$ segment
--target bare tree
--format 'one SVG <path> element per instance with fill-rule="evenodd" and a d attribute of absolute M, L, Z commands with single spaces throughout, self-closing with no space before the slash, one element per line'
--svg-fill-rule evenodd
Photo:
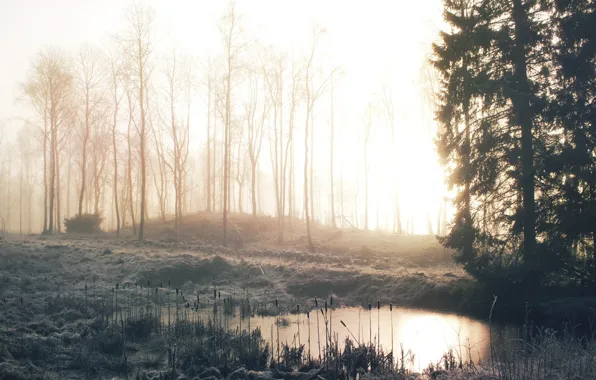
<path fill-rule="evenodd" d="M 396 144 L 395 134 L 396 130 L 395 121 L 395 113 L 392 94 L 390 90 L 386 87 L 383 87 L 383 92 L 382 101 L 384 108 L 387 121 L 388 122 L 391 134 L 391 144 L 394 155 L 393 159 L 394 159 L 396 163 L 395 168 L 399 167 Z M 401 219 L 399 191 L 399 185 L 397 181 L 394 181 L 394 191 L 395 197 L 394 201 L 395 207 L 394 215 L 395 221 L 395 231 L 399 234 L 403 234 Z M 394 177 L 398 176 L 397 172 Z"/>
<path fill-rule="evenodd" d="M 334 165 L 334 88 L 333 84 L 331 88 L 330 103 L 330 166 L 330 202 L 331 224 L 333 228 L 336 228 L 335 208 L 334 191 L 334 171 L 333 173 Z"/>
<path fill-rule="evenodd" d="M 193 83 L 194 79 L 189 62 L 184 65 L 181 58 L 174 52 L 165 59 L 165 66 L 163 71 L 167 85 L 165 92 L 165 96 L 168 104 L 169 116 L 167 121 L 160 116 L 162 124 L 167 125 L 166 129 L 170 136 L 172 143 L 172 150 L 170 154 L 170 160 L 166 160 L 162 153 L 163 162 L 167 165 L 173 176 L 175 196 L 175 229 L 178 234 L 182 216 L 183 195 L 186 191 L 184 186 L 187 169 L 188 150 L 190 127 L 190 109 L 192 97 Z M 185 99 L 185 103 L 186 120 L 179 120 L 177 114 L 181 112 L 176 107 L 179 102 L 179 98 L 183 96 Z"/>
<path fill-rule="evenodd" d="M 91 168 L 93 184 L 93 212 L 96 214 L 102 214 L 102 204 L 101 200 L 103 196 L 103 192 L 106 181 L 106 174 L 105 170 L 108 163 L 108 156 L 109 148 L 111 144 L 110 123 L 108 115 L 104 115 L 103 120 L 98 122 L 96 128 L 93 129 L 90 139 L 91 156 L 92 160 Z"/>
<path fill-rule="evenodd" d="M 368 149 L 370 138 L 370 134 L 372 123 L 372 104 L 369 103 L 364 119 L 364 136 L 363 147 L 364 151 L 363 158 L 364 156 L 365 192 L 365 197 L 364 220 L 364 229 L 367 230 L 369 229 L 369 174 Z"/>
<path fill-rule="evenodd" d="M 135 86 L 138 104 L 139 122 L 133 117 L 132 121 L 136 128 L 139 138 L 139 161 L 141 176 L 140 191 L 141 195 L 140 210 L 140 219 L 138 235 L 139 242 L 144 239 L 144 229 L 147 212 L 147 172 L 146 148 L 148 131 L 146 118 L 147 88 L 151 74 L 150 61 L 152 50 L 152 27 L 154 19 L 153 9 L 135 2 L 127 11 L 125 15 L 129 25 L 128 33 L 121 40 L 124 55 L 127 59 L 131 84 Z"/>
<path fill-rule="evenodd" d="M 265 119 L 269 116 L 270 103 L 267 98 L 266 91 L 263 84 L 261 70 L 247 69 L 247 79 L 248 83 L 246 87 L 248 92 L 244 106 L 244 113 L 246 120 L 247 133 L 246 133 L 248 156 L 250 161 L 251 177 L 251 194 L 252 214 L 255 218 L 257 214 L 257 181 L 258 163 L 262 145 Z M 263 93 L 261 98 L 258 96 L 262 89 Z"/>
<path fill-rule="evenodd" d="M 292 84 L 290 98 L 290 107 L 289 124 L 288 139 L 286 143 L 283 170 L 282 176 L 285 178 L 288 167 L 288 155 L 289 157 L 288 190 L 288 214 L 289 226 L 291 226 L 295 205 L 295 176 L 294 153 L 294 147 L 295 143 L 294 139 L 295 121 L 295 115 L 299 100 L 300 80 L 301 73 L 296 63 L 292 61 Z"/>
<path fill-rule="evenodd" d="M 314 85 L 314 70 L 313 63 L 316 51 L 321 35 L 326 30 L 313 26 L 313 39 L 305 70 L 304 87 L 306 102 L 305 132 L 304 139 L 304 203 L 304 208 L 308 243 L 310 251 L 314 251 L 314 245 L 312 240 L 309 210 L 309 197 L 308 176 L 309 142 L 309 120 L 311 120 L 311 114 L 316 102 L 327 88 L 334 74 L 334 70 L 318 84 Z"/>
<path fill-rule="evenodd" d="M 276 198 L 277 236 L 278 243 L 283 242 L 283 235 L 285 206 L 284 202 L 285 196 L 285 178 L 283 170 L 284 154 L 284 127 L 283 112 L 284 106 L 283 102 L 284 96 L 284 75 L 286 67 L 286 56 L 278 53 L 266 58 L 270 63 L 269 68 L 265 63 L 263 66 L 264 76 L 266 80 L 268 92 L 273 106 L 273 123 L 269 130 L 270 150 L 274 181 L 274 187 Z M 273 131 L 273 136 L 270 135 Z"/>
<path fill-rule="evenodd" d="M 230 136 L 231 102 L 232 80 L 234 73 L 239 67 L 239 55 L 249 43 L 242 38 L 242 33 L 239 22 L 234 3 L 231 3 L 219 26 L 219 29 L 223 39 L 225 54 L 225 97 L 224 142 L 223 193 L 223 245 L 227 247 L 227 234 L 228 220 L 230 172 Z"/>
<path fill-rule="evenodd" d="M 28 234 L 32 232 L 33 192 L 36 180 L 36 171 L 34 170 L 34 166 L 37 159 L 36 153 L 37 151 L 32 142 L 35 132 L 31 125 L 25 125 L 19 132 L 18 139 L 21 156 L 21 175 L 24 176 L 24 181 L 25 189 L 22 190 L 21 196 L 24 195 L 27 200 L 26 210 L 27 214 L 27 226 L 26 230 Z"/>
<path fill-rule="evenodd" d="M 89 142 L 93 126 L 98 123 L 102 115 L 103 111 L 100 106 L 103 102 L 104 90 L 102 87 L 105 74 L 103 70 L 101 52 L 95 48 L 85 44 L 80 50 L 75 60 L 76 64 L 75 66 L 77 89 L 78 96 L 82 99 L 82 110 L 77 112 L 78 120 L 81 125 L 81 159 L 80 163 L 81 177 L 81 187 L 79 192 L 78 207 L 78 214 L 81 215 L 83 211 L 83 204 L 87 182 L 87 154 Z"/>
<path fill-rule="evenodd" d="M 160 213 L 160 218 L 163 224 L 166 222 L 166 218 L 168 198 L 168 184 L 169 178 L 168 165 L 166 160 L 164 132 L 160 124 L 154 125 L 153 120 L 154 118 L 150 116 L 149 119 L 150 130 L 152 130 L 155 155 L 149 155 L 149 163 L 153 179 L 156 192 L 158 197 Z M 159 170 L 156 174 L 155 166 Z"/>
<path fill-rule="evenodd" d="M 123 96 L 121 89 L 123 73 L 122 70 L 122 63 L 118 56 L 112 53 L 110 54 L 108 62 L 110 83 L 112 95 L 112 105 L 113 109 L 112 126 L 111 130 L 112 134 L 113 171 L 113 198 L 116 220 L 116 234 L 118 238 L 120 235 L 121 221 L 118 194 L 118 169 L 117 138 L 117 130 L 119 106 Z"/>
<path fill-rule="evenodd" d="M 40 53 L 34 62 L 34 70 L 31 77 L 25 86 L 25 92 L 38 112 L 43 110 L 44 128 L 44 152 L 48 151 L 46 143 L 49 143 L 49 152 L 43 157 L 49 157 L 49 182 L 47 183 L 48 195 L 44 208 L 48 210 L 44 223 L 43 233 L 53 233 L 55 220 L 54 210 L 54 204 L 56 193 L 56 183 L 58 139 L 60 129 L 69 112 L 69 105 L 72 88 L 72 76 L 70 72 L 68 63 L 64 55 L 58 51 L 50 49 Z"/>
<path fill-rule="evenodd" d="M 133 124 L 133 119 L 134 105 L 132 102 L 132 97 L 130 92 L 127 86 L 125 86 L 125 92 L 127 100 L 129 115 L 127 127 L 127 169 L 128 195 L 130 207 L 131 221 L 134 235 L 138 234 L 137 233 L 135 219 L 134 207 L 133 188 L 133 181 L 132 172 L 133 158 L 132 154 L 134 145 L 133 142 L 131 132 Z"/>
<path fill-rule="evenodd" d="M 206 170 L 206 207 L 207 211 L 212 211 L 212 207 L 215 207 L 213 199 L 212 203 L 212 192 L 214 193 L 216 189 L 212 189 L 212 182 L 215 183 L 214 179 L 211 172 L 212 162 L 212 146 L 215 145 L 211 130 L 212 128 L 211 122 L 212 116 L 213 101 L 212 96 L 213 96 L 215 76 L 214 69 L 214 63 L 211 57 L 209 57 L 206 64 L 206 72 L 205 85 L 207 93 L 206 101 L 207 105 L 207 140 L 206 147 L 207 151 Z"/>

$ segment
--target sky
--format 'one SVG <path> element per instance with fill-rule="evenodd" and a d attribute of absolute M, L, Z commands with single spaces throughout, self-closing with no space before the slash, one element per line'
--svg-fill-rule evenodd
<path fill-rule="evenodd" d="M 421 106 L 418 80 L 421 67 L 427 58 L 442 22 L 442 0 L 398 1 L 394 0 L 342 1 L 338 0 L 237 0 L 236 5 L 244 31 L 260 44 L 274 46 L 292 56 L 303 57 L 311 42 L 313 22 L 327 29 L 317 54 L 318 63 L 325 69 L 338 66 L 344 74 L 336 92 L 336 123 L 340 129 L 338 147 L 339 167 L 363 169 L 360 156 L 356 157 L 351 150 L 362 137 L 362 122 L 366 104 L 373 99 L 378 99 L 384 85 L 392 90 L 397 112 L 397 122 L 404 124 L 398 137 L 403 140 L 400 150 L 403 160 L 393 172 L 400 173 L 397 181 L 414 182 L 420 186 L 404 186 L 405 195 L 418 200 L 426 197 L 431 202 L 437 203 L 443 180 L 432 141 L 422 131 L 427 127 L 421 125 Z M 113 37 L 126 28 L 124 10 L 132 3 L 128 0 L 0 0 L 0 49 L 3 53 L 0 62 L 0 123 L 5 137 L 14 138 L 24 119 L 31 120 L 32 116 L 26 104 L 18 101 L 22 84 L 26 81 L 33 59 L 39 51 L 48 47 L 59 47 L 72 55 L 84 42 L 102 47 L 109 45 Z M 220 53 L 221 39 L 217 25 L 228 4 L 228 0 L 137 0 L 155 8 L 156 53 L 165 52 L 174 47 L 178 52 L 194 57 L 200 62 Z M 376 162 L 382 161 L 388 138 L 386 133 L 377 134 L 371 154 Z M 372 185 L 385 183 L 383 171 L 373 170 Z M 197 118 L 203 118 L 204 107 L 200 100 L 193 109 Z M 390 199 L 389 189 L 380 188 L 378 197 Z M 320 147 L 314 151 L 322 160 L 329 153 Z M 203 136 L 196 132 L 193 138 L 196 146 L 200 146 Z M 315 120 L 315 128 L 328 120 L 326 115 Z M 420 217 L 416 224 L 424 229 L 425 218 Z M 318 108 L 327 110 L 326 99 Z M 322 128 L 316 132 L 325 136 L 326 130 Z M 323 165 L 316 170 L 323 171 L 327 168 Z M 407 159 L 416 156 L 413 163 Z"/>
<path fill-rule="evenodd" d="M 306 0 L 297 1 L 279 0 L 237 0 L 237 8 L 243 16 L 243 27 L 260 42 L 300 50 L 310 43 L 310 27 L 314 21 L 327 28 L 328 34 L 325 43 L 325 52 L 348 72 L 347 77 L 358 84 L 364 96 L 374 89 L 376 82 L 369 73 L 390 77 L 394 68 L 415 72 L 421 54 L 435 36 L 441 20 L 441 0 L 399 1 L 364 1 Z M 26 79 L 32 60 L 41 49 L 52 46 L 74 51 L 83 43 L 102 45 L 126 26 L 122 12 L 130 3 L 126 0 L 0 0 L 0 48 L 4 57 L 0 62 L 0 120 L 10 120 L 23 111 L 15 101 L 20 94 L 20 86 Z M 177 50 L 202 58 L 217 51 L 220 43 L 217 24 L 228 2 L 224 0 L 147 0 L 142 2 L 150 4 L 156 9 L 157 33 L 162 46 L 177 46 Z"/>

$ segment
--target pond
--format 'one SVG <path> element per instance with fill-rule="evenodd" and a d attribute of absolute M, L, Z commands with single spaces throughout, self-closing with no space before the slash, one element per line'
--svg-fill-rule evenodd
<path fill-rule="evenodd" d="M 476 363 L 490 359 L 490 327 L 488 323 L 455 314 L 424 310 L 396 307 L 383 307 L 370 310 L 357 307 L 345 307 L 328 311 L 327 317 L 321 312 L 311 311 L 309 317 L 305 314 L 288 314 L 277 317 L 264 317 L 256 316 L 250 318 L 250 330 L 260 328 L 264 339 L 270 344 L 275 354 L 279 343 L 287 344 L 291 347 L 304 345 L 304 354 L 317 357 L 324 352 L 326 328 L 339 343 L 343 350 L 343 343 L 347 337 L 362 344 L 378 343 L 385 352 L 394 351 L 395 357 L 401 361 L 403 351 L 407 369 L 418 371 L 423 370 L 430 364 L 440 362 L 444 354 L 451 350 L 457 359 L 461 358 L 465 362 L 472 360 Z M 498 344 L 507 339 L 517 338 L 520 330 L 514 326 L 502 326 L 492 325 L 493 343 Z M 241 319 L 236 312 L 236 316 L 215 316 L 226 328 L 247 330 L 249 326 L 248 318 Z M 205 309 L 199 309 L 199 315 L 203 318 L 213 318 L 213 313 Z"/>

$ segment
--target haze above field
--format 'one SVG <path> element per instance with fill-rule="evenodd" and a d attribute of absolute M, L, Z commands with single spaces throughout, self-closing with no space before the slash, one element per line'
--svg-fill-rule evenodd
<path fill-rule="evenodd" d="M 437 0 L 402 3 L 383 1 L 361 3 L 321 2 L 238 1 L 235 5 L 238 51 L 231 79 L 229 126 L 231 210 L 252 212 L 251 150 L 261 147 L 255 158 L 256 211 L 274 216 L 281 201 L 285 214 L 304 217 L 305 118 L 309 112 L 308 174 L 312 218 L 324 224 L 337 224 L 415 233 L 436 233 L 443 229 L 452 209 L 445 201 L 443 176 L 433 140 L 438 130 L 433 118 L 439 81 L 427 62 L 442 22 L 442 3 Z M 43 118 L 24 91 L 23 85 L 35 80 L 34 66 L 40 62 L 40 53 L 57 50 L 70 79 L 68 120 L 58 133 L 63 141 L 58 158 L 60 182 L 56 197 L 63 198 L 57 213 L 61 219 L 77 214 L 81 202 L 83 212 L 101 212 L 105 219 L 103 229 L 116 229 L 111 132 L 115 101 L 111 90 L 108 55 L 131 68 L 132 59 L 123 52 L 123 39 L 133 28 L 129 19 L 132 3 L 117 1 L 4 1 L 0 6 L 0 33 L 5 37 L 0 42 L 1 51 L 10 52 L 10 58 L 0 61 L 0 113 L 2 174 L 0 181 L 7 190 L 0 197 L 1 215 L 10 229 L 17 232 L 21 218 L 27 231 L 43 230 L 43 169 L 40 138 L 43 133 Z M 182 1 L 140 1 L 135 5 L 152 13 L 147 83 L 147 202 L 149 219 L 176 214 L 176 176 L 184 183 L 179 190 L 181 213 L 223 208 L 222 203 L 226 113 L 225 29 L 220 31 L 232 9 L 228 2 Z M 129 114 L 140 121 L 137 85 L 129 74 L 118 82 L 116 91 L 120 104 L 115 120 L 120 202 L 132 204 L 137 214 L 141 199 L 137 130 L 128 145 Z M 85 124 L 84 68 L 98 53 L 96 76 L 100 82 L 91 90 L 97 105 L 91 124 Z M 24 165 L 22 218 L 18 216 L 19 181 L 17 152 L 30 151 L 31 157 Z M 174 120 L 189 120 L 188 124 L 172 122 L 167 71 L 175 67 Z M 173 162 L 185 158 L 185 167 L 175 173 Z M 317 99 L 307 106 L 306 87 Z M 306 70 L 313 45 L 313 53 L 308 84 Z M 84 131 L 88 131 L 87 150 L 83 151 Z M 124 193 L 128 182 L 138 191 Z M 131 92 L 131 105 L 127 104 L 125 88 Z M 81 198 L 82 176 L 88 177 Z M 175 128 L 179 130 L 177 144 L 172 136 Z M 211 99 L 207 83 L 212 76 Z M 129 166 L 128 148 L 134 150 Z M 185 75 L 193 81 L 185 88 Z M 133 178 L 126 176 L 130 165 Z M 282 57 L 284 67 L 275 64 Z M 179 135 L 188 129 L 188 138 Z"/>

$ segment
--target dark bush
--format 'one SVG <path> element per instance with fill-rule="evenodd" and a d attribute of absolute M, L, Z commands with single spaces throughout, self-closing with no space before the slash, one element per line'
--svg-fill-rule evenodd
<path fill-rule="evenodd" d="M 101 230 L 100 226 L 103 220 L 100 214 L 94 213 L 96 214 L 78 214 L 70 218 L 65 218 L 65 222 L 64 222 L 67 233 L 84 233 L 88 234 L 93 233 L 100 232 Z"/>

